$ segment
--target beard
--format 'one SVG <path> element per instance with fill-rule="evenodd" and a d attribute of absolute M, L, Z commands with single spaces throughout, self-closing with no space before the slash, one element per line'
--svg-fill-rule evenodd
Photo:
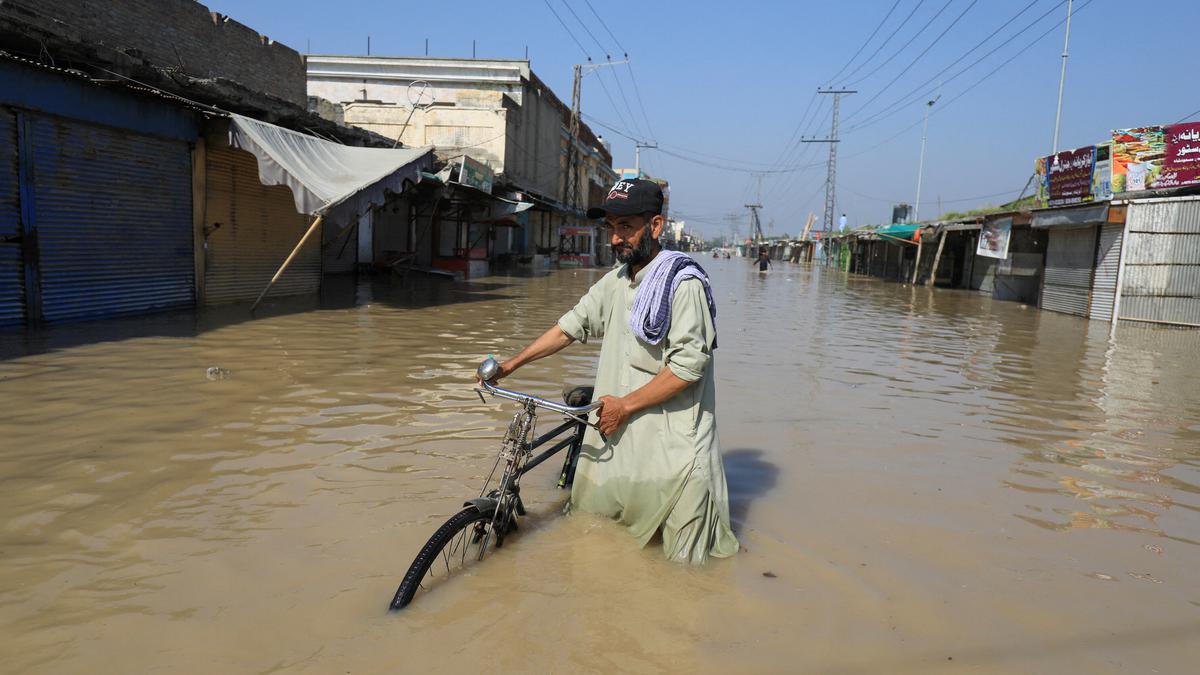
<path fill-rule="evenodd" d="M 649 260 L 653 253 L 652 244 L 652 238 L 649 234 L 649 232 L 645 232 L 637 247 L 633 247 L 625 245 L 613 247 L 614 253 L 618 262 L 625 264 L 641 264 Z"/>

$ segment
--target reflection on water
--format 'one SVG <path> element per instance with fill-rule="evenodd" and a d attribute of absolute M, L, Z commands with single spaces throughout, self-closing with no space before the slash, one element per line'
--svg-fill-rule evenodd
<path fill-rule="evenodd" d="M 243 308 L 65 327 L 33 335 L 0 335 L 0 630 L 0 671 L 383 670 L 469 666 L 500 670 L 812 670 L 924 672 L 947 663 L 989 671 L 1175 671 L 1200 647 L 1200 377 L 1200 332 L 1096 324 L 961 292 L 932 291 L 789 264 L 759 276 L 745 261 L 706 260 L 719 306 L 718 417 L 742 555 L 698 570 L 673 566 L 605 521 L 557 515 L 562 499 L 550 475 L 526 482 L 531 514 L 511 545 L 474 575 L 428 596 L 401 617 L 381 612 L 419 544 L 483 481 L 510 407 L 480 402 L 469 385 L 474 366 L 485 354 L 509 354 L 549 326 L 600 273 L 580 270 L 461 283 L 331 285 L 323 298 L 281 301 L 251 321 Z M 597 347 L 577 345 L 560 357 L 526 367 L 512 383 L 543 396 L 591 379 Z M 518 617 L 521 631 L 547 640 L 515 639 L 505 617 Z"/>

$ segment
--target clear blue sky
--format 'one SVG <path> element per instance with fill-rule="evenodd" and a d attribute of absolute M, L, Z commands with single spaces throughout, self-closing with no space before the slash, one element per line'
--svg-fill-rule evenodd
<path fill-rule="evenodd" d="M 547 0 L 575 35 L 572 39 L 543 1 L 430 3 L 359 0 L 208 0 L 205 4 L 303 52 L 363 54 L 369 33 L 373 55 L 420 55 L 428 37 L 431 56 L 469 56 L 475 39 L 478 57 L 523 57 L 527 46 L 533 70 L 565 100 L 569 100 L 572 64 L 585 61 L 584 50 L 596 61 L 628 51 L 646 115 L 642 114 L 629 68 L 602 69 L 584 79 L 583 112 L 635 137 L 658 140 L 664 151 L 643 150 L 643 168 L 670 181 L 672 213 L 708 235 L 729 234 L 728 214 L 735 214 L 745 234 L 746 203 L 756 198 L 757 180 L 745 170 L 812 165 L 801 173 L 767 175 L 762 181 L 763 222 L 777 232 L 798 233 L 808 212 L 823 213 L 826 144 L 788 144 L 808 111 L 801 133 L 825 138 L 829 132 L 829 97 L 813 95 L 818 85 L 849 85 L 860 93 L 843 98 L 837 206 L 853 225 L 887 221 L 892 202 L 915 200 L 923 102 L 945 81 L 930 119 L 921 215 L 928 218 L 951 209 L 962 210 L 1015 198 L 1031 173 L 1035 157 L 1050 153 L 1062 49 L 1065 2 L 1048 0 L 845 0 L 841 2 L 712 2 L 708 0 L 609 4 L 589 0 L 608 28 L 598 22 L 585 0 Z M 1060 146 L 1065 149 L 1104 140 L 1112 128 L 1174 122 L 1200 108 L 1194 51 L 1200 6 L 1195 0 L 1168 0 L 1137 6 L 1112 0 L 1075 0 Z M 633 141 L 592 123 L 612 143 L 617 166 L 633 166 Z M 837 79 L 831 79 L 865 42 L 866 46 Z M 960 63 L 938 73 L 975 47 Z M 994 38 L 984 39 L 1015 16 Z M 588 26 L 588 35 L 567 6 Z"/>

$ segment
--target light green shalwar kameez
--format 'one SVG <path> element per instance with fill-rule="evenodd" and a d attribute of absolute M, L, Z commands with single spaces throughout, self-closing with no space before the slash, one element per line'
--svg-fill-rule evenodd
<path fill-rule="evenodd" d="M 647 271 L 644 267 L 631 281 L 627 265 L 622 265 L 602 277 L 557 324 L 564 332 L 583 343 L 592 338 L 603 338 L 595 387 L 595 400 L 604 395 L 623 396 L 645 385 L 666 366 L 679 378 L 694 383 L 665 403 L 638 412 L 605 443 L 594 428 L 587 429 L 572 491 L 570 508 L 612 517 L 625 525 L 643 546 L 661 529 L 665 557 L 672 560 L 701 565 L 709 556 L 729 557 L 738 551 L 738 543 L 730 527 L 727 485 L 720 454 L 715 419 L 715 395 L 712 348 L 716 334 L 701 281 L 690 277 L 680 283 L 673 299 L 669 332 L 659 345 L 647 345 L 634 336 L 628 324 L 637 288 Z"/>

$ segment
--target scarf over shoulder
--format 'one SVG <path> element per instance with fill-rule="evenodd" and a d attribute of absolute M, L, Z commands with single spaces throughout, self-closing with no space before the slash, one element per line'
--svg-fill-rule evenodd
<path fill-rule="evenodd" d="M 666 336 L 670 325 L 672 301 L 678 284 L 689 277 L 699 279 L 703 285 L 709 310 L 715 327 L 716 317 L 716 308 L 707 274 L 697 262 L 682 252 L 661 250 L 650 263 L 643 280 L 637 289 L 630 317 L 630 327 L 634 335 L 647 344 L 656 345 Z M 717 346 L 714 336 L 713 349 Z"/>

